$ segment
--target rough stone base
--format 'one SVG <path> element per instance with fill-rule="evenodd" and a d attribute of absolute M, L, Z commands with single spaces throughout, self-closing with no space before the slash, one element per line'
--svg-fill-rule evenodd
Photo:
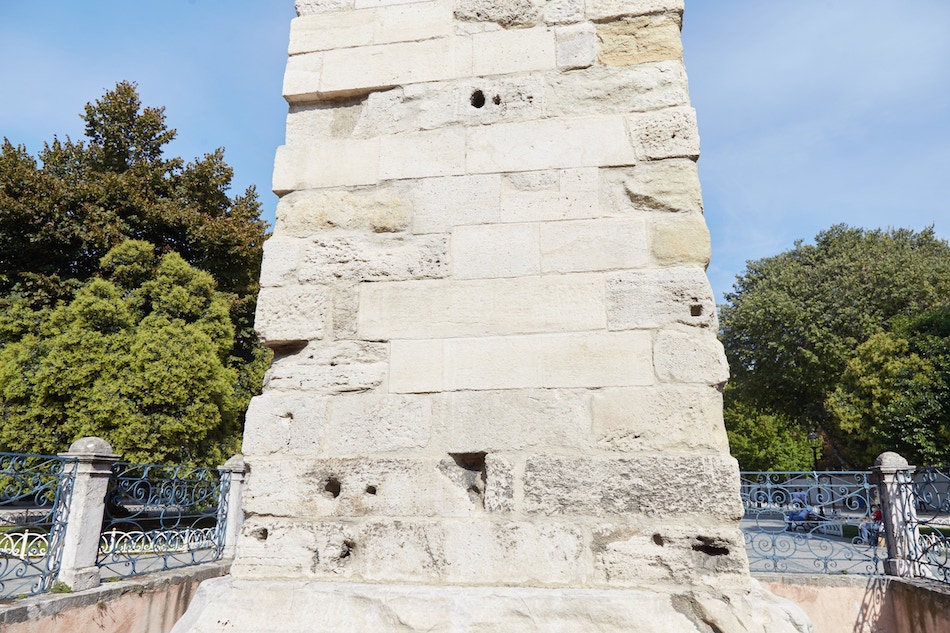
<path fill-rule="evenodd" d="M 519 633 L 523 632 L 574 633 L 810 633 L 812 629 L 805 614 L 793 604 L 761 591 L 756 583 L 748 594 L 717 597 L 696 593 L 666 594 L 649 591 L 406 585 L 374 585 L 370 584 L 238 581 L 229 577 L 203 582 L 190 608 L 171 633 L 332 633 L 406 633 L 418 631 L 453 633 Z"/>

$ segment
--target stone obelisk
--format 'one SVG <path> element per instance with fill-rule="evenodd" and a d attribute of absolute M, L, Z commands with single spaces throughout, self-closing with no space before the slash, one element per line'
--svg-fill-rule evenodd
<path fill-rule="evenodd" d="M 714 300 L 705 274 L 710 252 L 697 172 L 699 139 L 681 56 L 682 0 L 298 0 L 284 84 L 289 111 L 286 144 L 278 149 L 273 186 L 280 197 L 275 231 L 265 249 L 256 328 L 276 354 L 263 391 L 248 411 L 244 447 L 249 472 L 244 507 L 247 515 L 230 579 L 208 583 L 176 631 L 293 632 L 487 631 L 788 632 L 807 630 L 795 609 L 757 590 L 748 572 L 739 522 L 738 470 L 728 451 L 721 413 L 721 389 L 729 372 L 718 340 Z"/>

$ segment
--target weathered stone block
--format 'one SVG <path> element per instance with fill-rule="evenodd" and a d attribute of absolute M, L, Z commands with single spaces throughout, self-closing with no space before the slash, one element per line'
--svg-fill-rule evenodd
<path fill-rule="evenodd" d="M 485 76 L 556 69 L 556 44 L 554 32 L 544 27 L 538 27 L 531 29 L 505 30 L 477 33 L 472 36 L 473 54 L 473 62 L 472 75 L 477 76 Z"/>
<path fill-rule="evenodd" d="M 728 450 L 728 442 L 722 422 L 722 394 L 718 389 L 708 386 L 660 385 L 662 386 L 610 388 L 598 390 L 592 397 L 593 425 L 593 438 L 599 448 L 615 451 L 632 452 L 677 450 L 708 451 L 724 453 Z"/>
<path fill-rule="evenodd" d="M 310 345 L 295 353 L 275 358 L 265 378 L 264 389 L 306 391 L 318 393 L 333 393 L 368 390 L 380 385 L 386 376 L 387 368 L 388 350 L 385 344 L 352 341 L 337 341 Z"/>
<path fill-rule="evenodd" d="M 682 15 L 684 8 L 684 0 L 586 0 L 586 15 L 589 20 L 600 21 L 625 16 L 635 16 L 669 12 Z"/>
<path fill-rule="evenodd" d="M 295 7 L 298 16 L 303 16 L 354 8 L 354 0 L 295 0 Z"/>
<path fill-rule="evenodd" d="M 682 212 L 702 212 L 703 208 L 697 166 L 695 162 L 689 159 L 670 159 L 659 161 L 642 163 L 631 169 L 624 170 L 626 177 L 622 179 L 622 188 L 626 198 L 636 209 Z"/>
<path fill-rule="evenodd" d="M 563 24 L 581 22 L 584 18 L 584 0 L 546 0 L 542 8 L 544 12 L 543 19 L 546 24 Z"/>
<path fill-rule="evenodd" d="M 336 48 L 371 45 L 374 41 L 375 11 L 348 11 L 331 13 L 316 13 L 303 15 L 291 21 L 290 40 L 288 51 L 291 56 L 305 53 L 328 50 Z"/>
<path fill-rule="evenodd" d="M 328 400 L 324 398 L 307 396 L 301 394 L 271 392 L 254 397 L 251 401 L 246 416 L 243 438 L 248 456 L 265 455 L 276 453 L 283 455 L 316 455 L 321 449 L 322 441 L 328 418 Z"/>
<path fill-rule="evenodd" d="M 379 174 L 380 179 L 400 179 L 458 175 L 465 173 L 466 148 L 465 131 L 461 128 L 444 129 L 382 137 L 380 141 Z"/>
<path fill-rule="evenodd" d="M 549 116 L 583 116 L 599 114 L 642 112 L 689 104 L 686 73 L 682 63 L 677 61 L 666 61 L 629 67 L 612 68 L 596 65 L 589 68 L 551 76 L 544 89 L 544 102 Z"/>
<path fill-rule="evenodd" d="M 374 516 L 397 517 L 465 517 L 484 513 L 484 484 L 479 480 L 481 490 L 473 491 L 472 481 L 468 476 L 479 477 L 481 473 L 467 470 L 446 455 L 440 459 L 431 457 L 424 459 L 366 458 L 298 459 L 292 462 L 275 458 L 260 459 L 251 463 L 255 478 L 249 482 L 244 507 L 250 514 L 279 516 L 352 518 Z"/>
<path fill-rule="evenodd" d="M 411 203 L 402 193 L 391 186 L 371 189 L 341 190 L 312 190 L 296 191 L 281 198 L 277 206 L 275 235 L 311 238 L 314 233 L 334 228 L 389 233 L 407 230 L 411 216 Z M 283 258 L 283 250 L 276 253 Z"/>
<path fill-rule="evenodd" d="M 600 459 L 593 457 L 570 458 L 551 455 L 531 455 L 526 460 L 524 486 L 524 510 L 532 514 L 571 516 L 600 516 L 644 515 L 655 518 L 676 518 L 688 515 L 703 516 L 714 522 L 736 520 L 743 514 L 737 490 L 738 469 L 735 461 L 730 457 L 706 456 L 644 455 L 630 458 Z M 678 489 L 689 494 L 675 494 Z"/>
<path fill-rule="evenodd" d="M 264 517 L 249 516 L 243 525 L 237 546 L 238 556 L 231 569 L 232 576 L 236 579 L 277 579 L 298 580 L 317 577 L 344 579 L 354 577 L 350 544 L 354 543 L 355 535 L 354 525 L 321 523 Z"/>
<path fill-rule="evenodd" d="M 491 453 L 485 456 L 485 469 L 484 474 L 485 480 L 484 503 L 485 510 L 490 513 L 499 514 L 511 513 L 515 511 L 515 460 L 503 455 Z"/>
<path fill-rule="evenodd" d="M 350 234 L 338 235 L 324 233 L 314 238 L 302 255 L 298 278 L 305 283 L 327 283 L 335 280 L 368 281 L 437 278 L 446 276 L 449 269 L 447 237 L 440 235 L 415 236 L 404 234 Z"/>
<path fill-rule="evenodd" d="M 490 457 L 497 451 L 519 451 L 527 449 L 550 449 L 555 448 L 578 449 L 590 446 L 591 412 L 591 392 L 587 390 L 560 390 L 530 389 L 469 392 L 463 391 L 443 394 L 433 401 L 432 445 L 444 446 L 458 452 L 487 451 Z"/>
<path fill-rule="evenodd" d="M 503 2 L 496 0 L 460 0 L 456 1 L 455 16 L 458 20 L 477 22 L 493 22 L 505 27 L 520 26 L 518 27 L 531 26 L 537 24 L 541 16 L 537 3 L 531 0 L 507 0 Z"/>
<path fill-rule="evenodd" d="M 285 144 L 293 146 L 309 146 L 319 144 L 326 140 L 342 140 L 361 137 L 354 131 L 362 116 L 366 99 L 356 97 L 348 100 L 335 102 L 337 107 L 330 107 L 324 103 L 294 104 L 290 106 L 286 120 Z"/>
<path fill-rule="evenodd" d="M 691 333 L 687 332 L 667 330 L 659 333 L 654 340 L 654 360 L 657 376 L 661 382 L 698 383 L 716 385 L 725 383 L 729 375 L 729 369 L 722 346 L 714 332 Z"/>
<path fill-rule="evenodd" d="M 555 29 L 557 48 L 557 67 L 561 70 L 571 70 L 590 67 L 597 61 L 597 36 L 595 28 L 592 24 L 586 22 L 579 24 L 574 24 Z"/>
<path fill-rule="evenodd" d="M 499 222 L 500 178 L 498 174 L 437 178 L 430 178 L 402 183 L 406 188 L 405 196 L 413 202 L 412 229 L 414 233 L 438 233 L 449 232 L 454 226 Z"/>
<path fill-rule="evenodd" d="M 696 264 L 704 267 L 708 265 L 711 251 L 709 230 L 702 215 L 698 213 L 691 213 L 660 219 L 654 218 L 651 235 L 653 257 L 661 265 Z"/>
<path fill-rule="evenodd" d="M 260 286 L 265 287 L 278 287 L 296 283 L 300 252 L 300 240 L 285 238 L 273 235 L 265 241 L 263 248 L 263 258 L 260 276 Z"/>
<path fill-rule="evenodd" d="M 487 280 L 447 280 L 361 284 L 360 289 L 360 306 L 358 330 L 360 337 L 373 340 L 518 334 L 532 332 L 582 331 L 602 329 L 606 326 L 604 290 L 603 280 L 597 275 L 569 275 Z"/>
<path fill-rule="evenodd" d="M 505 222 L 539 222 L 559 220 L 586 219 L 598 217 L 601 213 L 598 196 L 595 191 L 574 191 L 546 190 L 528 191 L 502 194 L 500 201 L 500 219 Z M 528 172 L 532 173 L 546 173 L 544 172 Z"/>
<path fill-rule="evenodd" d="M 468 151 L 466 164 L 469 173 L 484 173 L 598 166 L 635 165 L 636 156 L 626 134 L 626 128 L 621 117 L 587 117 L 583 118 L 547 120 L 519 123 L 500 124 L 483 128 L 468 129 Z"/>
<path fill-rule="evenodd" d="M 421 449 L 427 446 L 432 425 L 432 403 L 428 398 L 372 393 L 344 394 L 332 398 L 324 445 L 326 454 L 343 457 Z"/>
<path fill-rule="evenodd" d="M 681 59 L 683 53 L 680 32 L 680 15 L 659 14 L 640 17 L 628 17 L 597 25 L 597 37 L 600 43 L 598 61 L 605 66 L 628 66 L 650 62 Z"/>
<path fill-rule="evenodd" d="M 506 224 L 502 225 L 482 225 L 457 227 L 452 231 L 451 245 L 452 270 L 454 278 L 469 279 L 538 275 L 541 271 L 540 237 L 538 224 Z"/>
<path fill-rule="evenodd" d="M 541 252 L 541 268 L 543 273 L 626 269 L 643 267 L 649 264 L 649 253 L 646 220 L 639 218 L 608 218 L 602 219 L 542 223 L 540 230 Z"/>
<path fill-rule="evenodd" d="M 669 268 L 619 272 L 611 275 L 606 279 L 608 329 L 613 330 L 658 328 L 676 323 L 716 330 L 717 322 L 715 304 L 710 285 L 703 269 L 696 267 Z"/>
<path fill-rule="evenodd" d="M 323 287 L 307 287 L 294 286 L 284 288 L 262 287 L 258 296 L 255 320 L 255 327 L 262 342 L 266 344 L 279 344 L 290 341 L 304 341 L 322 339 L 325 333 L 327 318 L 331 309 L 327 289 Z"/>
<path fill-rule="evenodd" d="M 699 157 L 700 145 L 697 122 L 694 109 L 687 107 L 677 107 L 640 115 L 631 115 L 628 120 L 634 142 L 638 149 L 638 154 L 649 160 L 683 157 L 695 160 Z"/>
<path fill-rule="evenodd" d="M 372 140 L 328 141 L 319 145 L 306 147 L 285 145 L 277 148 L 273 181 L 273 189 L 279 196 L 295 190 L 343 186 L 353 186 L 375 184 L 378 179 L 379 142 L 376 138 Z"/>
<path fill-rule="evenodd" d="M 479 583 L 527 584 L 535 586 L 577 584 L 590 574 L 590 564 L 587 559 L 587 546 L 583 531 L 579 526 L 559 524 L 538 525 L 526 522 L 512 522 L 452 521 L 445 524 L 445 542 L 443 548 L 446 564 L 444 581 L 468 584 L 477 578 Z"/>

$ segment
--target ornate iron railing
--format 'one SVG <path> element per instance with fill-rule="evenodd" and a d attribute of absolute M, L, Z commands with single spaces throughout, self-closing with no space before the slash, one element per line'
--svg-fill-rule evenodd
<path fill-rule="evenodd" d="M 743 472 L 741 476 L 741 495 L 745 513 L 741 524 L 751 571 L 755 572 L 883 574 L 883 561 L 886 557 L 880 514 L 876 512 L 879 496 L 868 472 Z"/>
<path fill-rule="evenodd" d="M 69 507 L 77 465 L 74 459 L 37 455 L 0 453 L 0 598 L 39 594 L 48 590 L 52 585 L 59 570 Z"/>
<path fill-rule="evenodd" d="M 899 510 L 902 514 L 904 534 L 900 535 L 909 544 L 908 553 L 914 575 L 950 583 L 950 468 L 944 467 L 918 468 L 915 473 L 901 472 L 897 474 L 897 485 L 905 489 L 897 496 Z"/>
<path fill-rule="evenodd" d="M 119 462 L 114 465 L 106 499 L 105 517 L 97 562 L 104 576 L 125 577 L 214 561 L 220 558 L 224 546 L 229 478 L 215 469 L 128 463 Z"/>

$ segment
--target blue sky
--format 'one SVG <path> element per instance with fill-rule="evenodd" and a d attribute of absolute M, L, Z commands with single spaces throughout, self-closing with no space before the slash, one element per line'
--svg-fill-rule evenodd
<path fill-rule="evenodd" d="M 774 255 L 838 222 L 870 228 L 935 226 L 938 236 L 950 239 L 950 22 L 950 1 L 917 0 L 910 5 L 881 0 L 686 0 L 684 39 L 692 101 L 698 112 L 702 145 L 700 168 L 708 223 L 713 237 L 713 259 L 708 272 L 719 302 L 749 259 Z M 55 134 L 82 137 L 81 109 L 120 80 L 136 81 L 145 105 L 165 105 L 168 122 L 180 134 L 169 151 L 190 160 L 223 145 L 235 173 L 235 191 L 256 183 L 271 224 L 277 199 L 269 190 L 275 148 L 282 143 L 286 105 L 280 96 L 290 19 L 294 16 L 293 0 L 117 0 L 20 2 L 0 1 L 0 133 L 34 153 Z"/>

